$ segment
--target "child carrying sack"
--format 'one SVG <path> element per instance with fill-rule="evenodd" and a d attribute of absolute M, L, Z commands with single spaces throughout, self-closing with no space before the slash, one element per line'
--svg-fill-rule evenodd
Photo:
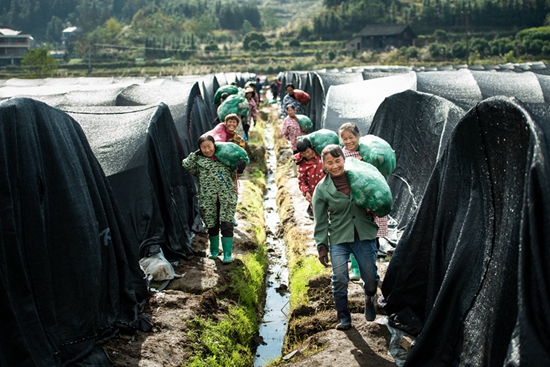
<path fill-rule="evenodd" d="M 339 139 L 338 135 L 334 131 L 327 129 L 321 129 L 304 136 L 299 136 L 298 139 L 301 140 L 304 138 L 308 138 L 317 154 L 321 155 L 322 150 L 329 144 L 334 144 L 339 145 Z"/>
<path fill-rule="evenodd" d="M 236 86 L 232 85 L 227 85 L 221 87 L 216 90 L 214 97 L 214 104 L 219 104 L 220 102 L 221 96 L 223 93 L 227 93 L 229 95 L 233 95 L 238 93 L 240 89 Z"/>
<path fill-rule="evenodd" d="M 375 135 L 365 135 L 360 138 L 358 150 L 364 162 L 370 163 L 378 169 L 386 179 L 395 170 L 396 164 L 396 158 L 395 153 L 391 146 L 383 139 Z"/>
<path fill-rule="evenodd" d="M 222 163 L 228 166 L 233 170 L 236 170 L 237 166 L 236 167 L 237 162 L 243 158 L 247 166 L 250 162 L 249 158 L 245 150 L 241 147 L 234 143 L 228 142 L 216 142 L 216 150 L 214 154 L 217 159 Z"/>
<path fill-rule="evenodd" d="M 363 209 L 368 210 L 380 217 L 386 216 L 392 210 L 393 200 L 391 191 L 384 177 L 374 166 L 369 163 L 364 162 L 352 157 L 349 157 L 345 159 L 344 171 L 351 187 L 351 195 L 354 202 Z"/>
<path fill-rule="evenodd" d="M 302 131 L 306 133 L 310 133 L 313 129 L 313 124 L 309 117 L 305 115 L 301 114 L 296 114 L 296 120 L 297 118 L 299 124 Z"/>

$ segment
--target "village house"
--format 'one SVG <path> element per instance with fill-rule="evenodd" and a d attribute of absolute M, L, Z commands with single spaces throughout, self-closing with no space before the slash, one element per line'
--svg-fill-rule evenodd
<path fill-rule="evenodd" d="M 373 50 L 382 51 L 389 47 L 399 48 L 403 46 L 409 47 L 413 45 L 413 41 L 417 36 L 408 24 L 392 24 L 390 25 L 378 24 L 376 25 L 369 25 L 365 27 L 354 37 L 346 43 L 346 49 L 349 51 L 354 51 Z"/>
<path fill-rule="evenodd" d="M 23 55 L 27 53 L 34 44 L 34 40 L 31 35 L 20 33 L 22 32 L 6 28 L 0 28 L 0 66 L 9 65 L 20 65 Z"/>
<path fill-rule="evenodd" d="M 71 27 L 65 28 L 62 32 L 61 41 L 62 39 L 62 45 L 64 49 L 68 49 L 70 44 L 71 40 L 75 40 L 76 38 L 82 34 L 82 30 L 78 27 L 73 26 Z"/>

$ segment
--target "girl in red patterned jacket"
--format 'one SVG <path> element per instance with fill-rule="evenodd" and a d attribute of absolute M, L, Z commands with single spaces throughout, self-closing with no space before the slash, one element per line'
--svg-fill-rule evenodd
<path fill-rule="evenodd" d="M 309 203 L 306 213 L 309 218 L 313 220 L 313 213 L 311 201 L 315 188 L 319 182 L 325 175 L 321 158 L 314 150 L 310 141 L 306 137 L 302 141 L 297 142 L 297 152 L 294 156 L 297 165 L 299 188 Z"/>

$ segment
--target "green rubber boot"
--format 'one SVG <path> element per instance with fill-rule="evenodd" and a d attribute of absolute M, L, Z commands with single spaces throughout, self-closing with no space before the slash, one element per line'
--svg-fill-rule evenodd
<path fill-rule="evenodd" d="M 211 259 L 215 259 L 218 257 L 219 253 L 219 236 L 211 236 L 209 237 L 210 245 L 210 254 L 209 258 Z"/>
<path fill-rule="evenodd" d="M 224 264 L 228 264 L 232 262 L 233 261 L 232 257 L 232 253 L 233 237 L 222 237 L 221 241 L 222 241 L 223 254 L 223 258 L 222 263 Z"/>
<path fill-rule="evenodd" d="M 360 273 L 357 260 L 353 254 L 350 254 L 351 266 L 351 271 L 352 274 L 349 280 L 356 281 L 360 280 Z"/>

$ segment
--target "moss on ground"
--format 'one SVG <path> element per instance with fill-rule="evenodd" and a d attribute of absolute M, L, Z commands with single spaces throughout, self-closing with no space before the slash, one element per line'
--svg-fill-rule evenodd
<path fill-rule="evenodd" d="M 263 196 L 266 190 L 265 167 L 265 143 L 262 136 L 264 123 L 260 122 L 250 133 L 249 151 L 264 152 L 264 158 L 260 155 L 253 157 L 242 178 L 243 185 L 239 188 L 241 199 L 236 207 L 240 217 L 239 226 L 257 246 L 248 246 L 249 251 L 239 255 L 230 266 L 228 279 L 228 284 L 220 286 L 216 291 L 217 297 L 225 297 L 225 301 L 229 306 L 226 314 L 219 319 L 198 317 L 186 323 L 189 329 L 187 336 L 191 341 L 189 358 L 185 365 L 195 367 L 220 367 L 224 366 L 247 367 L 253 365 L 255 350 L 257 346 L 254 341 L 256 335 L 265 300 L 266 252 L 266 235 L 263 202 Z"/>
<path fill-rule="evenodd" d="M 282 134 L 278 117 L 274 112 L 269 120 L 272 126 L 275 153 L 277 157 L 277 170 L 274 178 L 278 188 L 276 199 L 284 238 L 286 245 L 286 255 L 289 269 L 290 307 L 291 315 L 289 321 L 283 349 L 283 354 L 287 353 L 310 336 L 320 331 L 325 330 L 333 326 L 334 313 L 330 302 L 331 312 L 327 311 L 311 309 L 310 283 L 317 278 L 327 279 L 330 275 L 330 271 L 321 265 L 316 256 L 306 255 L 306 250 L 312 239 L 299 228 L 294 221 L 294 208 L 293 199 L 287 185 L 289 178 L 295 176 L 296 170 L 291 151 L 286 140 Z"/>

